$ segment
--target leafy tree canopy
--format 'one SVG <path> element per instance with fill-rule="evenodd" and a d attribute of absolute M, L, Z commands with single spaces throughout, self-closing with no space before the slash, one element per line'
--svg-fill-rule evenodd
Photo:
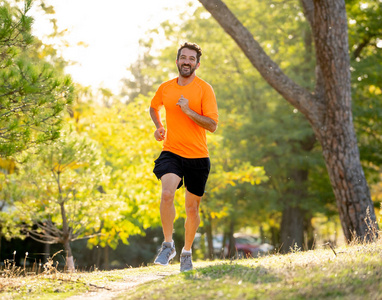
<path fill-rule="evenodd" d="M 64 76 L 57 72 L 53 66 L 36 55 L 35 40 L 31 33 L 33 19 L 26 15 L 31 8 L 32 0 L 26 0 L 23 10 L 12 6 L 5 0 L 0 7 L 0 156 L 8 156 L 26 149 L 31 146 L 49 141 L 58 138 L 62 120 L 61 112 L 72 102 L 73 88 L 70 77 Z"/>

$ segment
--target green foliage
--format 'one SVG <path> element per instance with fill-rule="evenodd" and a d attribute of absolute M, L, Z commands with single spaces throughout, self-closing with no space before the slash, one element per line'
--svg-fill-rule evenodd
<path fill-rule="evenodd" d="M 3 169 L 0 173 L 0 237 L 4 237 L 7 241 L 13 238 L 23 238 L 18 227 L 18 212 L 12 208 L 13 202 L 13 195 L 17 192 L 18 188 L 14 183 L 13 175 L 8 174 L 8 172 Z M 2 166 L 4 162 L 2 159 Z"/>
<path fill-rule="evenodd" d="M 0 156 L 8 156 L 21 151 L 31 146 L 49 141 L 58 138 L 62 120 L 61 113 L 72 100 L 73 87 L 69 76 L 62 76 L 56 72 L 53 66 L 36 57 L 33 46 L 34 40 L 30 32 L 33 19 L 26 15 L 31 6 L 31 1 L 27 0 L 23 11 L 11 6 L 3 0 L 0 10 L 0 117 Z"/>
<path fill-rule="evenodd" d="M 380 25 L 382 17 L 382 3 L 378 1 L 370 1 L 351 1 L 347 2 L 347 8 L 349 24 L 349 42 L 350 46 L 352 79 L 353 107 L 355 122 L 363 165 L 370 183 L 374 183 L 380 180 L 379 175 L 382 158 L 380 149 L 382 146 L 382 126 L 381 122 L 382 118 L 382 83 L 382 51 L 381 46 L 377 47 L 378 41 L 382 39 L 382 29 Z"/>
<path fill-rule="evenodd" d="M 107 223 L 105 219 L 105 231 L 109 230 L 110 238 L 115 230 L 120 234 L 112 236 L 116 242 L 120 239 L 126 243 L 129 235 L 142 233 L 138 227 L 130 228 L 132 223 L 142 229 L 160 225 L 159 205 L 160 201 L 160 183 L 152 172 L 155 160 L 160 153 L 162 144 L 157 142 L 153 136 L 153 126 L 148 111 L 150 98 L 141 96 L 126 105 L 117 101 L 112 102 L 109 108 L 89 103 L 83 103 L 74 108 L 73 120 L 78 131 L 83 134 L 85 133 L 99 144 L 107 165 L 111 168 L 110 179 L 108 188 L 115 191 L 119 198 L 124 200 L 114 214 L 119 214 L 119 221 L 110 223 L 110 227 L 106 227 Z M 96 240 L 104 237 L 104 235 L 89 241 L 96 245 Z M 177 209 L 179 213 L 183 206 L 177 202 Z"/>
<path fill-rule="evenodd" d="M 205 218 L 208 214 L 212 220 L 217 219 L 222 219 L 224 223 L 238 219 L 239 215 L 243 220 L 252 219 L 256 219 L 260 216 L 253 216 L 253 210 L 261 210 L 259 201 L 253 201 L 261 188 L 259 185 L 268 181 L 268 178 L 263 167 L 256 167 L 252 165 L 247 161 L 233 158 L 232 151 L 222 142 L 225 137 L 214 134 L 209 136 L 209 143 L 212 168 L 206 188 L 206 193 L 201 203 L 201 208 Z"/>
<path fill-rule="evenodd" d="M 30 236 L 39 241 L 47 243 L 64 243 L 66 237 L 71 241 L 91 235 L 100 233 L 103 218 L 110 208 L 117 201 L 112 193 L 102 193 L 101 187 L 107 184 L 109 170 L 105 165 L 96 144 L 87 138 L 78 136 L 75 132 L 67 129 L 61 133 L 61 137 L 48 146 L 39 146 L 38 153 L 24 154 L 19 157 L 25 162 L 20 164 L 18 173 L 12 175 L 12 186 L 22 186 L 24 189 L 14 189 L 13 197 L 19 224 L 25 224 L 24 228 Z M 66 232 L 66 225 L 69 230 L 69 237 L 65 236 Z"/>

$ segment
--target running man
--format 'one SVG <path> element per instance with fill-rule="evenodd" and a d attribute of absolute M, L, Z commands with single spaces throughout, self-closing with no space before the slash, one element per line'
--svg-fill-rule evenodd
<path fill-rule="evenodd" d="M 181 272 L 192 270 L 191 249 L 195 235 L 200 223 L 199 205 L 204 192 L 210 169 L 210 162 L 206 139 L 206 131 L 215 132 L 217 128 L 218 118 L 217 104 L 214 92 L 210 85 L 195 75 L 195 71 L 199 68 L 202 51 L 198 45 L 193 43 L 185 43 L 178 48 L 176 63 L 179 72 L 179 76 L 160 85 L 150 105 L 150 115 L 156 127 L 154 136 L 157 141 L 164 141 L 163 149 L 160 155 L 155 161 L 154 174 L 161 180 L 162 188 L 160 208 L 161 220 L 164 238 L 161 249 L 154 263 L 167 266 L 169 262 L 176 254 L 174 242 L 172 238 L 175 215 L 174 197 L 176 190 L 182 186 L 183 180 L 186 188 L 185 195 L 185 208 L 187 217 L 185 223 L 185 243 L 180 258 L 180 268 Z M 164 128 L 159 110 L 164 106 L 166 113 L 166 129 Z"/>

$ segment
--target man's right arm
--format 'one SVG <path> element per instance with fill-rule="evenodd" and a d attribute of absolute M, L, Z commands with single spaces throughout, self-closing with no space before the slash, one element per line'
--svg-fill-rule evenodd
<path fill-rule="evenodd" d="M 156 131 L 154 132 L 154 136 L 157 141 L 161 141 L 164 140 L 165 136 L 165 130 L 161 121 L 161 118 L 159 110 L 157 110 L 150 106 L 150 110 L 149 108 L 151 118 L 154 123 L 156 127 Z"/>

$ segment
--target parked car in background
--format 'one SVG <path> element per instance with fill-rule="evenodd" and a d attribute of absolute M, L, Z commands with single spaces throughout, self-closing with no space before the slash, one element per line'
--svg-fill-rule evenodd
<path fill-rule="evenodd" d="M 235 253 L 229 253 L 229 244 L 228 240 L 223 247 L 223 234 L 218 234 L 213 236 L 213 246 L 214 254 L 216 258 L 222 258 L 233 257 L 235 256 L 241 258 L 255 257 L 263 255 L 268 253 L 274 249 L 274 246 L 267 243 L 262 243 L 260 237 L 253 235 L 237 233 L 234 234 L 235 244 Z M 194 248 L 200 249 L 200 241 L 201 235 L 198 233 L 196 234 L 194 244 Z M 205 244 L 207 248 L 207 241 L 205 238 Z"/>
<path fill-rule="evenodd" d="M 239 258 L 256 257 L 268 253 L 274 249 L 274 247 L 267 243 L 262 243 L 260 237 L 253 235 L 234 233 L 235 247 L 235 253 L 229 253 L 229 245 L 227 241 L 225 248 L 225 256 L 228 257 L 238 256 Z"/>

